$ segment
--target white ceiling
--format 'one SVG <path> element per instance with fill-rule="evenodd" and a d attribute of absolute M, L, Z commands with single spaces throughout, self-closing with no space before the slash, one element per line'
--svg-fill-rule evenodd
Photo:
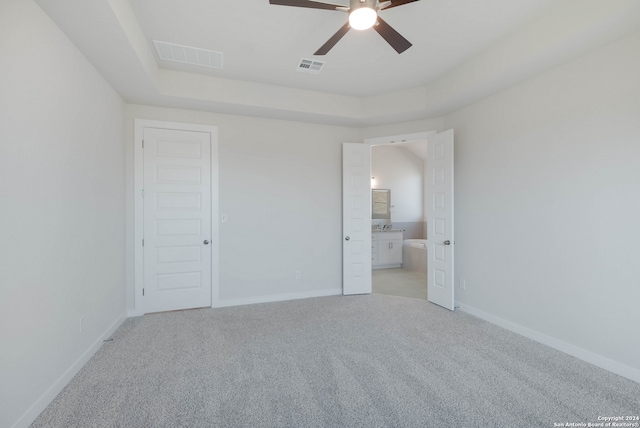
<path fill-rule="evenodd" d="M 640 1 L 634 0 L 423 0 L 380 12 L 383 19 L 414 44 L 412 48 L 399 55 L 373 30 L 351 31 L 325 56 L 317 57 L 312 54 L 347 21 L 344 12 L 271 5 L 265 0 L 35 0 L 122 96 L 127 102 L 353 126 L 362 126 L 440 116 L 640 28 Z M 152 40 L 175 43 L 224 53 L 224 69 L 218 70 L 158 60 Z M 318 75 L 295 72 L 296 66 L 302 57 L 327 61 L 323 71 Z M 338 4 L 348 4 L 347 0 L 333 0 Z"/>
<path fill-rule="evenodd" d="M 380 12 L 380 16 L 414 45 L 402 54 L 397 54 L 373 29 L 362 31 L 351 30 L 326 56 L 313 57 L 313 53 L 346 22 L 348 16 L 345 12 L 270 5 L 268 0 L 132 0 L 133 8 L 149 45 L 158 40 L 223 52 L 225 61 L 224 70 L 211 70 L 166 62 L 160 63 L 161 67 L 228 78 L 360 97 L 374 95 L 422 85 L 461 63 L 492 42 L 557 5 L 557 0 L 422 0 Z M 294 72 L 301 57 L 320 59 L 327 62 L 320 76 Z M 348 0 L 328 2 L 348 5 Z"/>

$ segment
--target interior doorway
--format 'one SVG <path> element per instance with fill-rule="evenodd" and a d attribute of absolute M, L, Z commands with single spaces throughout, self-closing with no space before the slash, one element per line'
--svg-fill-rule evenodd
<path fill-rule="evenodd" d="M 371 146 L 372 182 L 372 291 L 376 293 L 423 299 L 428 300 L 450 310 L 454 310 L 453 231 L 453 129 L 439 133 L 431 132 L 394 136 L 365 140 Z M 376 193 L 388 194 L 388 200 L 382 197 L 375 201 Z M 380 157 L 375 156 L 376 147 L 382 152 Z M 394 256 L 389 254 L 395 248 Z M 386 216 L 378 214 L 387 212 Z"/>
<path fill-rule="evenodd" d="M 343 295 L 372 293 L 372 265 L 383 264 L 387 267 L 402 267 L 403 262 L 393 258 L 399 244 L 390 242 L 397 238 L 385 234 L 382 242 L 374 243 L 373 234 L 374 226 L 371 212 L 380 209 L 372 204 L 386 202 L 372 199 L 371 172 L 371 146 L 416 142 L 427 140 L 427 168 L 424 174 L 427 185 L 425 195 L 427 266 L 427 300 L 450 310 L 454 310 L 454 221 L 453 210 L 454 196 L 453 130 L 430 132 L 366 139 L 363 144 L 343 143 Z M 395 233 L 393 222 L 381 232 Z M 388 199 L 388 211 L 392 211 L 392 202 Z"/>
<path fill-rule="evenodd" d="M 425 214 L 425 164 L 427 160 L 427 140 L 423 134 L 387 137 L 384 142 L 376 141 L 371 145 L 372 231 L 372 293 L 417 299 L 427 300 L 427 259 L 426 244 L 427 230 Z"/>

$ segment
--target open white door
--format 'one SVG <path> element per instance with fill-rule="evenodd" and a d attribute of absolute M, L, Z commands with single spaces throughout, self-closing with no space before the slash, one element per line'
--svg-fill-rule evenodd
<path fill-rule="evenodd" d="M 427 203 L 428 241 L 428 301 L 454 311 L 454 183 L 453 130 L 448 130 L 428 138 L 428 159 L 425 173 L 429 180 L 429 185 L 426 192 Z"/>
<path fill-rule="evenodd" d="M 356 143 L 343 143 L 343 282 L 343 295 L 372 293 L 371 271 L 371 180 L 370 165 L 371 149 L 369 145 Z"/>

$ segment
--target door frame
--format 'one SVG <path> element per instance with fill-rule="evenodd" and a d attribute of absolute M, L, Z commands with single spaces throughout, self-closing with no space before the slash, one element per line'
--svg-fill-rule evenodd
<path fill-rule="evenodd" d="M 436 135 L 439 131 L 432 130 L 430 131 L 424 131 L 415 133 L 401 134 L 388 136 L 368 138 L 363 140 L 363 144 L 368 145 L 370 150 L 373 146 L 382 145 L 389 145 L 397 143 L 407 143 L 427 140 L 431 136 Z M 343 266 L 344 264 L 344 252 L 343 254 Z M 371 265 L 369 262 L 369 269 L 371 269 Z M 343 294 L 344 292 L 344 282 L 343 284 Z M 370 279 L 371 283 L 372 279 Z"/>
<path fill-rule="evenodd" d="M 202 132 L 211 134 L 211 259 L 211 307 L 219 307 L 219 171 L 219 143 L 217 126 L 139 119 L 134 119 L 134 157 L 133 161 L 134 195 L 134 225 L 133 230 L 134 244 L 134 295 L 132 316 L 140 316 L 145 314 L 143 294 L 144 280 L 144 256 L 142 242 L 144 235 L 144 215 L 142 194 L 144 181 L 143 170 L 144 155 L 143 146 L 144 128 L 150 128 Z"/>

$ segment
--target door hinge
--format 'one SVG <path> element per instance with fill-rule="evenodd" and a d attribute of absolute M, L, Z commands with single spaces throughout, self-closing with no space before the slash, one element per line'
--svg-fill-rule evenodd
<path fill-rule="evenodd" d="M 144 239 L 142 239 L 142 245 L 144 248 Z"/>
<path fill-rule="evenodd" d="M 144 150 L 144 140 L 142 140 L 142 147 Z"/>
<path fill-rule="evenodd" d="M 144 189 L 142 189 L 142 196 L 144 199 Z"/>
<path fill-rule="evenodd" d="M 142 292 L 143 297 L 145 294 L 145 290 L 143 287 Z"/>

